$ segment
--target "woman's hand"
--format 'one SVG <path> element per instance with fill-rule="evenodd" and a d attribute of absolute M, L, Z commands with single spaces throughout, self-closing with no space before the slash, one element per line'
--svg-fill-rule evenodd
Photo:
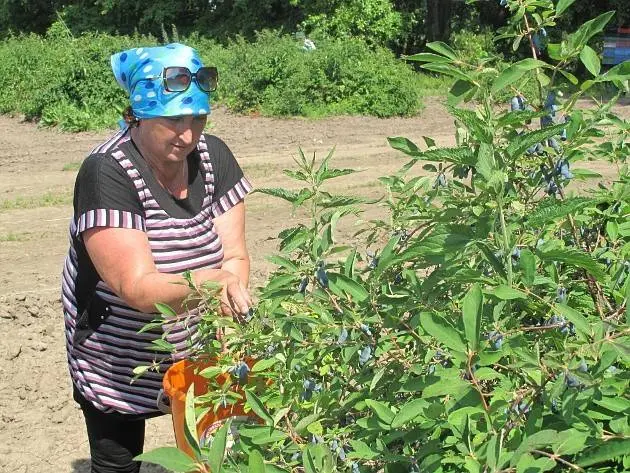
<path fill-rule="evenodd" d="M 252 304 L 251 298 L 248 290 L 238 277 L 232 273 L 226 270 L 220 270 L 219 274 L 214 279 L 222 285 L 221 298 L 221 310 L 224 315 L 234 317 L 235 321 L 242 323 L 245 317 L 248 313 Z"/>

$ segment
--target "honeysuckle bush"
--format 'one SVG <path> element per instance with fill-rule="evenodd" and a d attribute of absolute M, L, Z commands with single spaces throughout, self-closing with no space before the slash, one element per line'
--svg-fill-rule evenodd
<path fill-rule="evenodd" d="M 630 307 L 630 180 L 627 160 L 630 123 L 614 114 L 614 102 L 627 88 L 630 68 L 628 61 L 601 74 L 597 56 L 589 53 L 588 42 L 605 27 L 612 14 L 585 23 L 559 45 L 548 44 L 550 61 L 532 57 L 498 71 L 490 60 L 468 67 L 446 43 L 429 44 L 431 51 L 408 58 L 457 79 L 449 95 L 449 109 L 457 126 L 455 147 L 441 147 L 428 136 L 421 145 L 399 136 L 388 140 L 406 161 L 397 173 L 380 178 L 386 192 L 375 201 L 327 192 L 327 182 L 355 171 L 333 168 L 332 152 L 321 161 L 298 154 L 295 169 L 284 171 L 299 184 L 296 189 L 272 188 L 257 191 L 287 200 L 310 221 L 280 231 L 279 253 L 268 259 L 278 267 L 258 295 L 258 305 L 245 324 L 237 324 L 209 309 L 203 312 L 201 358 L 212 357 L 216 366 L 203 369 L 210 386 L 208 394 L 187 400 L 187 438 L 194 448 L 195 460 L 167 447 L 140 456 L 176 471 L 314 472 L 515 472 L 576 471 L 621 472 L 630 469 Z M 501 37 L 529 42 L 536 57 L 533 36 L 542 28 L 550 28 L 572 1 L 507 0 L 514 18 Z M 195 423 L 206 411 L 243 402 L 258 421 L 236 427 L 229 421 L 209 440 L 196 437 Z M 385 218 L 365 222 L 353 237 L 360 245 L 338 242 L 337 223 L 342 219 L 360 221 L 364 208 L 381 205 Z M 609 83 L 620 91 L 609 103 L 580 101 L 595 83 Z M 577 164 L 588 159 L 607 162 L 616 175 L 609 181 Z M 593 77 L 582 82 L 562 68 L 580 59 Z M 539 93 L 524 97 L 521 84 L 533 80 Z M 197 288 L 210 306 L 215 291 Z M 496 102 L 507 90 L 514 94 L 510 104 Z M 221 340 L 212 338 L 218 328 L 232 332 Z M 229 381 L 217 384 L 216 374 L 230 373 Z"/>

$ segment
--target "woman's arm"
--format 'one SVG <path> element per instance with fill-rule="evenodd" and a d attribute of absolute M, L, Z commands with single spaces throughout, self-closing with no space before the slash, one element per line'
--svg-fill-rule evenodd
<path fill-rule="evenodd" d="M 230 272 L 239 277 L 244 286 L 247 287 L 249 282 L 250 260 L 246 245 L 245 234 L 245 208 L 243 200 L 226 212 L 219 216 L 214 218 L 213 221 L 215 230 L 221 239 L 223 244 L 224 254 L 222 269 Z"/>
<path fill-rule="evenodd" d="M 83 232 L 83 239 L 88 253 L 100 277 L 116 294 L 132 307 L 144 312 L 155 312 L 155 304 L 159 302 L 167 304 L 179 312 L 183 309 L 182 302 L 191 292 L 182 276 L 159 272 L 155 266 L 146 233 L 138 230 L 108 227 L 96 227 Z M 237 313 L 246 314 L 252 304 L 247 289 L 237 276 L 223 269 L 201 269 L 193 272 L 193 280 L 198 284 L 207 281 L 214 281 L 223 285 L 222 301 Z"/>

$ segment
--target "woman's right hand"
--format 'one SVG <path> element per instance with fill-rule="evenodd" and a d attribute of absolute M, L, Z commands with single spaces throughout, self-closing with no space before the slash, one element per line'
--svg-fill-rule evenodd
<path fill-rule="evenodd" d="M 248 290 L 237 276 L 230 272 L 225 270 L 218 270 L 218 274 L 212 279 L 222 285 L 221 298 L 221 310 L 224 315 L 233 317 L 238 322 L 242 322 L 249 311 L 252 304 L 251 298 Z"/>

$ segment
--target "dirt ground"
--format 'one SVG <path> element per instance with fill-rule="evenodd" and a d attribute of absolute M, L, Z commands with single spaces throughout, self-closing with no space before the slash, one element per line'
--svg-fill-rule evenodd
<path fill-rule="evenodd" d="M 93 146 L 112 132 L 66 134 L 0 115 L 0 333 L 4 334 L 0 349 L 0 471 L 23 473 L 30 472 L 89 473 L 89 451 L 81 414 L 71 398 L 70 381 L 67 373 L 60 294 L 60 273 L 68 245 L 67 231 L 71 214 L 72 189 L 78 165 Z M 349 194 L 376 195 L 381 191 L 376 178 L 392 172 L 405 162 L 403 155 L 389 148 L 386 136 L 405 136 L 419 144 L 423 135 L 432 137 L 441 145 L 454 145 L 452 120 L 438 101 L 430 101 L 420 117 L 387 119 L 348 117 L 321 120 L 281 119 L 234 116 L 220 109 L 213 111 L 211 132 L 224 139 L 233 151 L 254 187 L 290 187 L 294 185 L 281 171 L 291 167 L 299 146 L 309 155 L 315 152 L 321 158 L 334 146 L 333 166 L 358 169 L 362 172 L 337 179 L 332 188 Z M 288 205 L 258 193 L 247 197 L 247 239 L 252 259 L 252 287 L 263 284 L 270 268 L 264 257 L 275 252 L 278 232 L 289 225 L 293 217 Z M 166 416 L 147 422 L 147 448 L 174 444 L 170 418 Z M 607 163 L 592 162 L 585 165 L 609 178 L 614 174 Z M 143 473 L 164 472 L 159 468 L 143 465 Z M 630 117 L 630 106 L 620 106 L 618 112 L 626 117 Z"/>

